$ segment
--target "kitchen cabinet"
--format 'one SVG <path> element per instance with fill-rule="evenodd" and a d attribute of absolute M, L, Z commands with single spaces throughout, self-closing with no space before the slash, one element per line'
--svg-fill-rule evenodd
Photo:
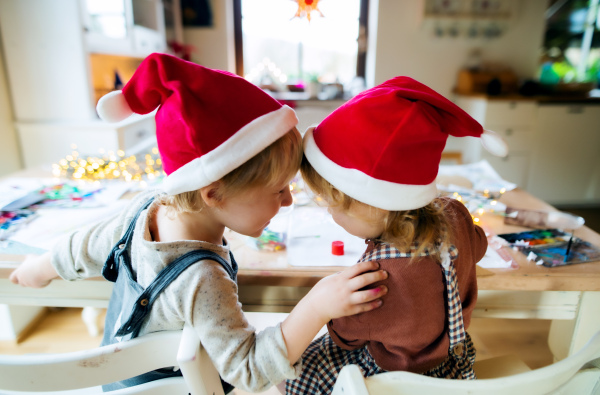
<path fill-rule="evenodd" d="M 106 66 L 109 76 L 98 76 L 95 67 L 99 56 L 121 57 L 128 65 L 139 61 L 151 52 L 162 52 L 166 51 L 165 26 L 162 0 L 0 0 L 0 33 L 15 122 L 25 166 L 28 167 L 47 162 L 50 157 L 57 161 L 70 153 L 70 144 L 88 147 L 98 144 L 93 152 L 101 148 L 107 151 L 117 148 L 126 151 L 140 141 L 130 136 L 154 135 L 154 122 L 143 117 L 130 119 L 128 125 L 109 125 L 99 120 L 95 108 L 98 98 L 113 88 L 116 73 L 110 66 Z M 100 90 L 93 83 L 99 79 L 108 80 L 108 89 Z M 165 0 L 170 7 L 179 0 Z M 174 23 L 180 26 L 180 19 Z M 60 141 L 68 136 L 68 141 Z"/>
<path fill-rule="evenodd" d="M 88 0 L 80 4 L 81 15 L 85 41 L 89 52 L 115 54 L 143 57 L 153 52 L 164 52 L 166 49 L 164 8 L 161 0 Z"/>
<path fill-rule="evenodd" d="M 122 150 L 131 155 L 136 155 L 148 151 L 151 147 L 156 145 L 154 113 L 146 115 L 135 114 L 119 123 L 106 123 L 100 120 L 80 121 L 68 121 L 52 123 L 19 122 L 15 124 L 20 140 L 26 144 L 23 154 L 23 161 L 26 168 L 30 168 L 46 164 L 56 163 L 75 150 L 83 157 L 101 157 L 103 153 L 115 152 Z"/>
<path fill-rule="evenodd" d="M 544 103 L 539 105 L 538 114 L 538 129 L 528 188 L 529 192 L 555 205 L 564 205 L 594 203 L 600 203 L 600 104 L 562 103 L 554 104 Z"/>
<path fill-rule="evenodd" d="M 587 205 L 600 203 L 600 108 L 600 101 L 580 100 L 558 102 L 548 98 L 506 99 L 458 95 L 455 102 L 485 127 L 500 134 L 509 145 L 509 155 L 505 158 L 495 157 L 483 150 L 476 151 L 476 159 L 486 159 L 504 179 L 513 182 L 535 196 L 555 205 Z"/>
<path fill-rule="evenodd" d="M 90 56 L 99 52 L 141 58 L 152 52 L 165 52 L 166 46 L 160 0 L 118 0 L 113 2 L 76 0 L 0 0 L 0 30 L 6 68 L 16 120 L 29 122 L 38 121 L 87 120 L 96 118 L 94 90 Z M 119 28 L 111 37 L 100 31 L 103 25 L 100 11 L 87 8 L 90 4 L 112 4 L 121 4 L 126 14 L 111 16 L 121 21 L 123 37 L 119 37 Z M 133 9 L 142 9 L 152 16 L 133 14 Z M 136 16 L 140 25 L 134 23 Z"/>
<path fill-rule="evenodd" d="M 482 98 L 473 98 L 461 97 L 456 100 L 457 104 L 472 116 L 486 128 L 500 134 L 509 146 L 509 153 L 507 157 L 501 158 L 492 155 L 478 146 L 474 147 L 471 142 L 472 148 L 462 155 L 466 163 L 484 159 L 488 161 L 501 177 L 516 184 L 523 189 L 527 189 L 529 180 L 529 171 L 533 149 L 534 134 L 536 129 L 537 113 L 537 103 L 533 101 L 499 100 L 490 100 Z"/>
<path fill-rule="evenodd" d="M 497 157 L 484 150 L 481 151 L 481 158 L 487 160 L 498 172 L 504 178 L 516 184 L 521 188 L 528 189 L 529 181 L 528 177 L 534 145 L 533 143 L 536 124 L 536 118 L 537 106 L 535 102 L 515 101 L 494 101 L 489 103 L 486 111 L 485 128 L 496 132 L 505 140 L 509 148 L 509 154 L 503 158 Z"/>
<path fill-rule="evenodd" d="M 298 131 L 303 135 L 309 127 L 317 125 L 336 109 L 346 102 L 343 100 L 299 100 L 295 102 L 294 109 L 299 120 L 297 127 Z"/>

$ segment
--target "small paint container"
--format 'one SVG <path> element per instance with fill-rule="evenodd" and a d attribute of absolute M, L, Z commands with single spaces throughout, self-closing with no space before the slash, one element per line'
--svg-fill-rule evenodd
<path fill-rule="evenodd" d="M 344 255 L 344 245 L 343 241 L 333 241 L 332 244 L 332 249 L 331 251 L 333 255 L 335 255 L 339 256 Z"/>

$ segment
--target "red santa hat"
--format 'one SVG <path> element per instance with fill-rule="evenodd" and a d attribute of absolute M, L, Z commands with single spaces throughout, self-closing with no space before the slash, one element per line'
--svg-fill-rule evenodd
<path fill-rule="evenodd" d="M 396 77 L 357 95 L 332 113 L 315 128 L 309 128 L 304 137 L 304 151 L 307 159 L 318 173 L 335 187 L 356 200 L 378 208 L 395 211 L 416 209 L 426 205 L 437 197 L 436 178 L 442 153 L 449 135 L 460 137 L 480 137 L 485 148 L 495 155 L 504 156 L 508 153 L 507 145 L 497 134 L 483 129 L 481 125 L 459 107 L 430 88 L 408 77 Z"/>
<path fill-rule="evenodd" d="M 122 91 L 111 92 L 100 99 L 97 106 L 97 111 L 101 119 L 111 122 L 123 120 L 133 113 L 147 114 L 159 107 L 155 117 L 158 147 L 166 174 L 163 190 L 172 195 L 196 190 L 218 180 L 247 161 L 293 128 L 298 122 L 295 112 L 288 106 L 282 105 L 262 90 L 239 76 L 224 71 L 214 70 L 165 54 L 154 53 L 144 59 Z"/>

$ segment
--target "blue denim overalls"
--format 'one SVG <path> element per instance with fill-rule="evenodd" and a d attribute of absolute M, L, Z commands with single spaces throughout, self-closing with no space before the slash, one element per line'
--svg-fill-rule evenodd
<path fill-rule="evenodd" d="M 197 250 L 191 251 L 181 256 L 169 264 L 163 269 L 146 289 L 137 283 L 132 269 L 130 257 L 128 251 L 131 247 L 135 226 L 140 213 L 152 203 L 153 197 L 140 208 L 122 237 L 112 249 L 103 268 L 102 275 L 108 280 L 115 283 L 107 311 L 102 346 L 115 343 L 137 337 L 152 308 L 153 303 L 164 289 L 185 270 L 193 264 L 206 259 L 215 261 L 222 265 L 233 281 L 236 281 L 237 264 L 230 252 L 231 265 L 217 254 L 206 250 Z M 104 392 L 128 387 L 168 377 L 181 376 L 180 370 L 174 371 L 172 367 L 166 367 L 118 382 L 103 386 Z M 235 388 L 221 379 L 226 394 Z"/>

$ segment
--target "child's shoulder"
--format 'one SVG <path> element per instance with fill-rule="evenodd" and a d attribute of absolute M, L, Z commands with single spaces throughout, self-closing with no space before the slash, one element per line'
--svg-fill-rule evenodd
<path fill-rule="evenodd" d="M 450 222 L 457 221 L 464 221 L 466 220 L 470 223 L 472 223 L 472 217 L 468 209 L 462 202 L 450 197 L 442 197 L 438 199 L 444 209 L 444 214 Z"/>
<path fill-rule="evenodd" d="M 131 200 L 127 208 L 128 211 L 133 211 L 137 212 L 138 211 L 149 202 L 149 200 L 158 196 L 161 192 L 161 190 L 151 189 L 149 190 L 145 190 L 136 194 Z"/>
<path fill-rule="evenodd" d="M 467 212 L 468 214 L 468 210 L 462 202 L 457 200 L 451 197 L 439 197 L 438 200 L 446 212 Z"/>
<path fill-rule="evenodd" d="M 161 192 L 157 190 L 146 190 L 137 194 L 133 197 L 131 199 L 119 215 L 124 224 L 129 222 L 133 218 L 137 216 L 141 209 L 149 205 L 149 201 Z"/>

